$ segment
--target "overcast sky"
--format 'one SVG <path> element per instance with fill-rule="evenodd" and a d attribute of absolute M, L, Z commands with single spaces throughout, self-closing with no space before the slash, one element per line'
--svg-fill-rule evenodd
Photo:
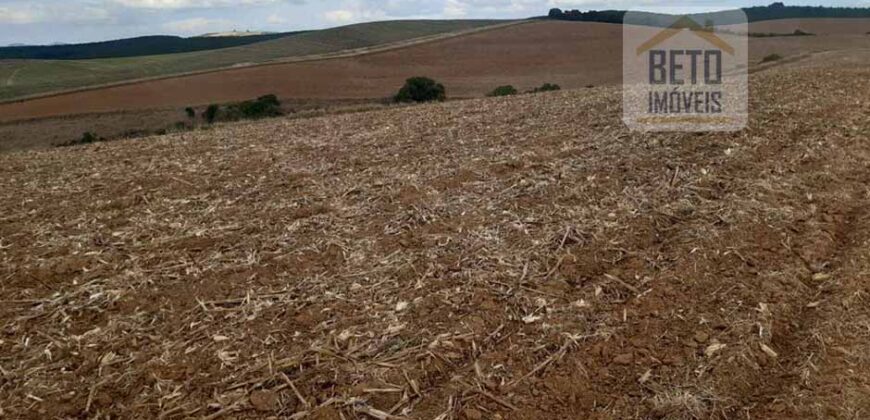
<path fill-rule="evenodd" d="M 771 1 L 733 0 L 716 1 L 706 0 L 688 0 L 681 2 L 661 0 L 368 0 L 0 0 L 0 45 L 17 43 L 34 44 L 85 42 L 154 34 L 168 34 L 191 36 L 211 32 L 238 30 L 285 31 L 321 28 L 374 20 L 425 18 L 515 18 L 546 14 L 550 7 L 569 9 L 651 8 L 659 5 L 672 7 L 676 4 L 689 7 L 700 6 L 714 10 L 729 7 L 767 4 Z M 870 0 L 804 0 L 785 3 L 790 5 L 823 3 L 830 6 L 870 6 Z"/>

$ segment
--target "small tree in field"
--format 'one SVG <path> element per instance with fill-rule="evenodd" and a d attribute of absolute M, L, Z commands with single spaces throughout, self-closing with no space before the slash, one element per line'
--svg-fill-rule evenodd
<path fill-rule="evenodd" d="M 517 89 L 510 85 L 502 86 L 496 88 L 487 95 L 493 97 L 506 96 L 515 95 L 518 93 Z"/>
<path fill-rule="evenodd" d="M 442 101 L 446 99 L 446 91 L 443 85 L 427 77 L 414 77 L 406 80 L 405 84 L 394 97 L 395 102 L 419 102 Z"/>
<path fill-rule="evenodd" d="M 85 132 L 82 136 L 80 140 L 79 139 L 78 144 L 87 144 L 94 143 L 100 141 L 100 138 L 95 134 L 91 132 Z"/>
<path fill-rule="evenodd" d="M 530 91 L 530 93 L 538 93 L 543 92 L 556 91 L 561 90 L 561 88 L 558 84 L 546 83 L 539 87 L 538 87 Z"/>
<path fill-rule="evenodd" d="M 206 122 L 210 124 L 214 122 L 217 116 L 219 109 L 219 105 L 212 104 L 207 107 L 203 114 L 203 118 L 204 118 Z"/>
<path fill-rule="evenodd" d="M 185 112 L 188 118 L 192 120 L 195 119 L 196 115 L 196 114 L 195 110 L 191 107 L 187 107 L 185 110 Z"/>

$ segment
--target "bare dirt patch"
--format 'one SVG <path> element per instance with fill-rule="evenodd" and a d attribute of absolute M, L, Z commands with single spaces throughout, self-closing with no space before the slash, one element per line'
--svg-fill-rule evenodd
<path fill-rule="evenodd" d="M 306 413 L 311 418 L 737 418 L 861 417 L 867 411 L 867 244 L 870 237 L 868 147 L 869 75 L 866 64 L 794 69 L 782 67 L 753 75 L 752 119 L 748 130 L 732 134 L 641 135 L 623 130 L 618 89 L 604 88 L 458 102 L 350 115 L 226 126 L 210 132 L 0 156 L 0 250 L 2 410 L 10 418 L 93 417 L 154 418 L 215 417 L 255 418 Z"/>

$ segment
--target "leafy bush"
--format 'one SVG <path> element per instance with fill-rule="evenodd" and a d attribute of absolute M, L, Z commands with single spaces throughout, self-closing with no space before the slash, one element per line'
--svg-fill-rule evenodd
<path fill-rule="evenodd" d="M 446 91 L 443 85 L 427 77 L 414 77 L 406 80 L 405 84 L 394 97 L 394 102 L 419 102 L 442 101 L 446 99 Z"/>
<path fill-rule="evenodd" d="M 263 104 L 268 105 L 275 107 L 280 107 L 281 104 L 277 96 L 273 94 L 270 94 L 259 97 L 256 101 Z"/>
<path fill-rule="evenodd" d="M 561 87 L 556 84 L 546 83 L 539 87 L 534 89 L 529 93 L 535 93 L 561 90 Z"/>
<path fill-rule="evenodd" d="M 100 138 L 95 134 L 91 132 L 84 132 L 81 138 L 78 142 L 80 144 L 88 144 L 100 141 Z"/>
<path fill-rule="evenodd" d="M 187 107 L 185 110 L 185 112 L 188 118 L 192 120 L 193 119 L 196 117 L 196 111 L 191 107 Z"/>
<path fill-rule="evenodd" d="M 281 107 L 281 103 L 276 95 L 271 94 L 262 96 L 257 99 L 230 104 L 223 107 L 215 104 L 209 105 L 203 114 L 203 118 L 210 124 L 216 121 L 236 121 L 244 119 L 259 119 L 280 116 L 284 114 Z"/>
<path fill-rule="evenodd" d="M 777 61 L 782 59 L 783 57 L 778 54 L 774 53 L 775 54 L 771 54 L 764 57 L 761 62 L 764 63 Z"/>
<path fill-rule="evenodd" d="M 103 141 L 107 140 L 91 132 L 84 132 L 81 138 L 72 140 L 64 143 L 57 144 L 56 147 L 62 147 L 89 144 Z"/>
<path fill-rule="evenodd" d="M 271 94 L 259 97 L 255 100 L 232 104 L 227 107 L 226 119 L 230 120 L 249 119 L 259 119 L 283 115 L 280 102 L 275 95 Z"/>
<path fill-rule="evenodd" d="M 487 95 L 493 97 L 506 96 L 515 95 L 519 92 L 511 85 L 507 85 L 503 86 L 500 86 L 496 88 Z"/>
<path fill-rule="evenodd" d="M 207 123 L 212 124 L 216 120 L 218 112 L 219 112 L 220 108 L 217 104 L 210 104 L 203 113 L 203 117 Z"/>
<path fill-rule="evenodd" d="M 129 129 L 122 132 L 119 136 L 121 138 L 126 138 L 130 139 L 144 137 L 149 136 L 154 134 L 146 129 Z"/>

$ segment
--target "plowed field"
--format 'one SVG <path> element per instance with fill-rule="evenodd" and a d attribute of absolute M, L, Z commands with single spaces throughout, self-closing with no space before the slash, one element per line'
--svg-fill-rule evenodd
<path fill-rule="evenodd" d="M 829 56 L 813 66 L 782 66 L 752 75 L 751 127 L 736 134 L 652 134 L 628 133 L 622 125 L 619 89 L 600 88 L 449 103 L 301 120 L 279 120 L 219 127 L 214 130 L 53 150 L 0 155 L 0 414 L 6 418 L 262 418 L 272 416 L 321 419 L 798 418 L 864 418 L 870 411 L 868 357 L 870 350 L 870 186 L 870 69 L 853 55 Z"/>

